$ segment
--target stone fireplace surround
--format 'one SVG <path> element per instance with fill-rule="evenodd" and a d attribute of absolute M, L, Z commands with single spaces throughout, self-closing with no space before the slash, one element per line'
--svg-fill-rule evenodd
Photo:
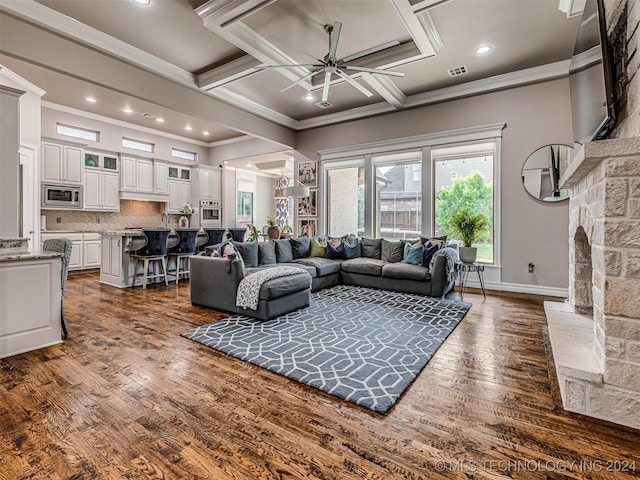
<path fill-rule="evenodd" d="M 545 302 L 551 345 L 564 409 L 640 429 L 640 137 L 588 142 L 578 152 L 560 181 L 562 188 L 570 188 L 569 254 L 569 303 Z"/>

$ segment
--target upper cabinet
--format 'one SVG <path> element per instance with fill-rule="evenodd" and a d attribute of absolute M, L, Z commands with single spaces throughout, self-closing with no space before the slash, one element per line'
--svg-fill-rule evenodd
<path fill-rule="evenodd" d="M 169 167 L 167 163 L 156 161 L 154 161 L 153 169 L 154 173 L 154 189 L 155 193 L 162 194 L 169 194 L 168 179 L 168 171 Z"/>
<path fill-rule="evenodd" d="M 84 156 L 84 162 L 85 168 L 98 168 L 111 171 L 119 171 L 119 159 L 117 154 L 109 153 L 102 153 L 85 151 Z"/>
<path fill-rule="evenodd" d="M 210 201 L 214 200 L 219 201 L 221 200 L 221 173 L 220 169 L 212 168 L 200 167 L 200 186 L 201 200 L 205 200 Z"/>
<path fill-rule="evenodd" d="M 131 157 L 127 157 L 123 156 L 121 160 L 122 167 L 121 174 L 121 190 L 124 191 L 148 193 L 153 193 L 153 183 L 154 179 L 153 160 Z"/>
<path fill-rule="evenodd" d="M 84 151 L 81 147 L 59 144 L 51 142 L 43 142 L 42 147 L 42 161 L 41 178 L 43 182 L 48 182 L 72 184 L 83 184 L 84 158 Z"/>

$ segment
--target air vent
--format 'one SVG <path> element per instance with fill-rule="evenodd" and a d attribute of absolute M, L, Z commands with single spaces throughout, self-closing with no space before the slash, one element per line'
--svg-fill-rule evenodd
<path fill-rule="evenodd" d="M 155 115 L 148 113 L 141 113 L 141 116 L 147 118 L 155 118 Z"/>
<path fill-rule="evenodd" d="M 322 101 L 315 104 L 315 105 L 320 108 L 323 109 L 329 108 L 333 106 L 331 103 L 324 101 Z"/>
<path fill-rule="evenodd" d="M 453 77 L 468 73 L 467 67 L 463 65 L 464 66 L 455 67 L 448 70 L 449 77 Z"/>

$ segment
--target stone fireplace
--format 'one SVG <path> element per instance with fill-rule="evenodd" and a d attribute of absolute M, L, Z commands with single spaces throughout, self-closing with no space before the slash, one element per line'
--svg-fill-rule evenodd
<path fill-rule="evenodd" d="M 556 370 L 565 409 L 640 429 L 640 137 L 586 143 L 570 163 L 561 180 L 562 188 L 571 188 L 569 230 L 570 239 L 569 303 L 546 302 L 545 306 Z"/>

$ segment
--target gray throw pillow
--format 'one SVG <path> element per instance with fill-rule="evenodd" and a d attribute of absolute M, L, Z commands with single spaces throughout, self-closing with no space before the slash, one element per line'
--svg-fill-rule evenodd
<path fill-rule="evenodd" d="M 363 257 L 377 259 L 381 259 L 381 239 L 377 239 L 361 238 L 361 252 Z"/>
<path fill-rule="evenodd" d="M 243 260 L 245 267 L 256 267 L 259 265 L 258 248 L 258 242 L 233 242 L 235 246 Z"/>
<path fill-rule="evenodd" d="M 276 259 L 277 263 L 287 263 L 292 262 L 294 258 L 291 243 L 289 239 L 279 239 L 272 242 L 275 246 Z"/>
<path fill-rule="evenodd" d="M 395 263 L 403 261 L 404 251 L 404 241 L 389 241 L 382 238 L 381 247 L 381 259 L 388 262 Z"/>
<path fill-rule="evenodd" d="M 307 258 L 310 254 L 311 241 L 310 237 L 301 237 L 297 239 L 290 239 L 291 247 L 292 247 L 293 259 Z"/>
<path fill-rule="evenodd" d="M 258 247 L 258 265 L 268 265 L 276 263 L 276 247 L 274 242 L 269 241 L 257 243 Z"/>

